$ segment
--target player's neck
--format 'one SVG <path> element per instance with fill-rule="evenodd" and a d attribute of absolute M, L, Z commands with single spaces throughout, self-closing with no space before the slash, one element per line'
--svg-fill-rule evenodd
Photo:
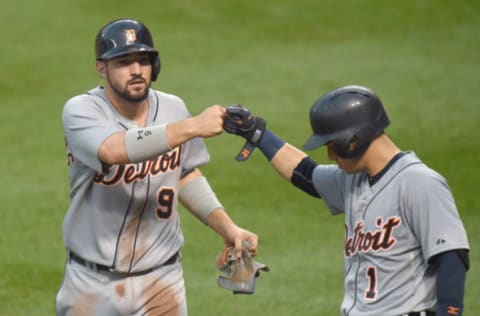
<path fill-rule="evenodd" d="M 135 121 L 138 127 L 145 127 L 148 113 L 149 104 L 147 99 L 138 102 L 129 101 L 121 97 L 111 90 L 106 87 L 105 92 L 107 97 L 110 102 L 121 115 L 130 120 Z"/>
<path fill-rule="evenodd" d="M 400 150 L 384 133 L 372 142 L 364 156 L 367 166 L 366 170 L 370 177 L 374 176 L 381 172 L 394 156 L 400 152 Z"/>

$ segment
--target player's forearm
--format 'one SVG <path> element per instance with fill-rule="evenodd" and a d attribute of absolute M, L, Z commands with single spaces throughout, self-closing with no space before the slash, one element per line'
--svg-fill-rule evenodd
<path fill-rule="evenodd" d="M 307 154 L 295 147 L 283 141 L 270 131 L 266 129 L 264 134 L 258 145 L 259 148 L 270 161 L 275 170 L 286 180 L 290 182 L 303 191 L 315 197 L 320 197 L 314 186 L 312 178 L 313 171 L 317 165 L 313 160 L 309 158 Z"/>
<path fill-rule="evenodd" d="M 196 169 L 182 178 L 180 181 L 179 200 L 186 209 L 204 223 L 208 224 L 208 219 L 211 213 L 215 210 L 223 207 L 216 196 L 205 177 L 203 175 L 200 170 Z"/>
<path fill-rule="evenodd" d="M 219 208 L 210 213 L 207 220 L 207 225 L 218 234 L 225 240 L 234 240 L 234 231 L 238 228 L 232 220 L 228 215 L 223 208 Z"/>
<path fill-rule="evenodd" d="M 258 144 L 258 147 L 269 161 L 270 161 L 274 169 L 286 180 L 290 182 L 293 172 L 295 168 L 303 158 L 307 156 L 305 153 L 293 146 L 287 143 L 271 131 L 266 128 Z"/>
<path fill-rule="evenodd" d="M 307 155 L 295 147 L 287 143 L 285 143 L 279 150 L 272 159 L 271 163 L 275 170 L 286 180 L 290 182 L 292 177 L 293 172 L 296 167 Z"/>
<path fill-rule="evenodd" d="M 437 271 L 437 315 L 441 316 L 454 315 L 462 315 L 463 311 L 464 289 L 465 286 L 466 272 L 468 268 L 468 252 L 464 250 L 455 250 L 439 254 L 436 259 Z"/>
<path fill-rule="evenodd" d="M 167 127 L 167 138 L 169 146 L 173 148 L 195 137 L 210 137 L 223 133 L 223 117 L 225 112 L 224 108 L 218 105 L 213 105 L 204 110 L 203 112 L 196 116 L 180 121 L 169 123 Z"/>
<path fill-rule="evenodd" d="M 144 161 L 166 153 L 173 148 L 168 144 L 167 133 L 167 125 L 158 125 L 140 128 L 132 128 L 124 132 L 117 132 L 108 137 L 100 146 L 97 153 L 100 160 L 111 165 L 116 164 L 135 163 Z"/>
<path fill-rule="evenodd" d="M 123 164 L 143 161 L 165 153 L 174 148 L 184 143 L 194 137 L 201 135 L 201 131 L 198 123 L 198 119 L 192 118 L 164 125 L 160 125 L 142 128 L 134 128 L 125 132 L 119 132 L 113 134 L 105 140 L 99 148 L 98 153 L 99 159 L 104 162 L 111 165 L 116 164 Z"/>
<path fill-rule="evenodd" d="M 222 237 L 226 246 L 235 246 L 237 258 L 240 258 L 242 254 L 242 246 L 246 243 L 248 250 L 252 256 L 257 255 L 258 240 L 258 236 L 255 234 L 236 225 L 224 210 L 223 208 L 219 208 L 210 213 L 207 223 L 209 227 Z"/>
<path fill-rule="evenodd" d="M 176 147 L 195 137 L 200 136 L 200 131 L 198 125 L 196 122 L 196 118 L 190 118 L 188 119 L 168 124 L 167 129 L 167 141 L 171 148 Z"/>
<path fill-rule="evenodd" d="M 108 164 L 122 164 L 132 162 L 134 163 L 144 161 L 165 153 L 195 137 L 210 137 L 220 134 L 223 130 L 222 126 L 225 109 L 217 104 L 206 109 L 199 115 L 179 121 L 166 124 L 136 128 L 132 128 L 125 132 L 116 133 L 110 136 L 99 148 L 98 153 L 100 160 Z"/>
<path fill-rule="evenodd" d="M 235 239 L 242 235 L 251 241 L 251 250 L 256 253 L 256 236 L 243 230 L 234 223 L 225 211 L 223 207 L 216 197 L 213 191 L 200 170 L 196 169 L 180 179 L 179 201 L 184 205 L 187 210 L 207 225 L 224 239 L 225 243 L 231 245 L 235 244 Z M 240 247 L 240 243 L 236 246 Z"/>
<path fill-rule="evenodd" d="M 237 227 L 226 213 L 221 205 L 215 197 L 210 194 L 213 193 L 200 170 L 196 169 L 184 177 L 180 181 L 179 199 L 183 206 L 190 212 L 220 235 L 221 235 L 224 240 L 231 240 L 234 236 L 233 232 Z M 198 181 L 202 179 L 205 181 Z"/>

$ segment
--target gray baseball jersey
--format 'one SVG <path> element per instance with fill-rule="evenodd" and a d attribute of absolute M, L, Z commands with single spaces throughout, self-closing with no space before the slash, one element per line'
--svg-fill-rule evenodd
<path fill-rule="evenodd" d="M 127 272 L 142 271 L 159 265 L 179 251 L 184 241 L 177 212 L 179 180 L 182 173 L 205 164 L 210 160 L 202 138 L 195 138 L 165 154 L 140 163 L 133 164 L 106 166 L 98 159 L 97 150 L 104 140 L 114 133 L 136 127 L 135 122 L 124 118 L 107 100 L 103 88 L 98 87 L 85 94 L 74 97 L 67 102 L 64 108 L 62 118 L 66 142 L 71 190 L 71 203 L 63 223 L 63 236 L 66 248 L 92 262 L 113 267 L 116 271 Z M 150 104 L 147 121 L 147 127 L 181 120 L 191 117 L 183 101 L 175 96 L 150 89 L 148 99 Z"/>
<path fill-rule="evenodd" d="M 399 315 L 414 311 L 425 310 L 434 307 L 436 302 L 435 287 L 435 275 L 428 263 L 429 259 L 437 254 L 454 249 L 469 249 L 467 237 L 448 184 L 444 178 L 421 162 L 413 152 L 405 152 L 372 187 L 365 172 L 348 175 L 335 165 L 318 165 L 314 171 L 313 178 L 314 185 L 333 215 L 345 213 L 344 274 L 344 298 L 341 307 L 341 315 L 369 316 L 378 315 Z"/>

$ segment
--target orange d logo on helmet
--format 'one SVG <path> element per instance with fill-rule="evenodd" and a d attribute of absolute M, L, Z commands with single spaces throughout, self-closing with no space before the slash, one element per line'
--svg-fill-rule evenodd
<path fill-rule="evenodd" d="M 132 44 L 136 42 L 136 33 L 134 29 L 126 29 L 125 32 L 126 43 L 127 45 Z"/>

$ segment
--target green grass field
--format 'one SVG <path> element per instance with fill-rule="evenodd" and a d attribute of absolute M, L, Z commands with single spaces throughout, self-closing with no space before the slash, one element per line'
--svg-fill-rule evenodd
<path fill-rule="evenodd" d="M 98 29 L 109 20 L 120 17 L 133 17 L 143 20 L 152 31 L 163 62 L 162 72 L 154 88 L 182 96 L 193 115 L 212 104 L 242 103 L 267 120 L 270 128 L 292 144 L 300 147 L 310 134 L 308 111 L 315 100 L 328 90 L 346 84 L 359 84 L 372 87 L 382 99 L 393 122 L 388 132 L 401 148 L 413 150 L 428 164 L 448 179 L 469 236 L 471 247 L 471 269 L 468 274 L 464 315 L 478 315 L 480 308 L 479 266 L 480 218 L 478 157 L 480 145 L 478 91 L 480 87 L 479 62 L 480 2 L 471 0 L 363 1 L 264 0 L 260 1 L 144 1 L 38 0 L 3 3 L 0 12 L 2 34 L 0 91 L 2 113 L 0 117 L 1 218 L 0 223 L 0 315 L 55 315 L 55 294 L 62 280 L 65 257 L 61 237 L 61 225 L 68 203 L 69 189 L 60 114 L 67 99 L 101 83 L 94 67 L 93 40 Z M 271 271 L 258 278 L 255 296 L 235 296 L 216 285 L 215 257 L 222 247 L 221 239 L 181 209 L 186 242 L 183 251 L 189 310 L 191 315 L 338 315 L 343 293 L 343 217 L 331 218 L 321 200 L 313 199 L 281 180 L 258 151 L 248 162 L 238 163 L 233 160 L 243 141 L 226 134 L 206 141 L 212 157 L 210 165 L 203 169 L 229 213 L 237 222 L 260 235 L 260 252 L 257 260 L 269 264 Z M 321 150 L 311 153 L 318 162 L 325 162 L 325 152 Z"/>

